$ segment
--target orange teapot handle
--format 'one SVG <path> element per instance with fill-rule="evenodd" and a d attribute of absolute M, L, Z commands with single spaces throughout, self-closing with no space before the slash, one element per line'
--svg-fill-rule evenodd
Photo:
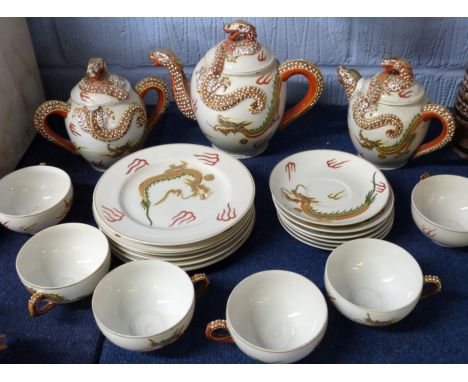
<path fill-rule="evenodd" d="M 157 103 L 155 109 L 148 120 L 148 124 L 145 131 L 145 138 L 153 128 L 159 119 L 162 114 L 166 109 L 168 105 L 169 101 L 169 94 L 167 86 L 163 80 L 159 78 L 155 77 L 149 77 L 143 79 L 136 84 L 135 89 L 141 98 L 144 98 L 148 91 L 153 90 L 157 92 L 158 96 Z"/>
<path fill-rule="evenodd" d="M 455 124 L 453 116 L 447 109 L 440 105 L 434 104 L 426 104 L 423 108 L 421 115 L 423 120 L 426 121 L 436 117 L 442 124 L 442 131 L 436 138 L 429 142 L 420 145 L 413 156 L 413 158 L 417 158 L 441 148 L 451 141 L 455 132 Z"/>
<path fill-rule="evenodd" d="M 311 108 L 318 100 L 323 90 L 323 77 L 319 69 L 313 64 L 305 60 L 289 60 L 279 65 L 279 70 L 281 81 L 287 81 L 292 76 L 299 74 L 305 76 L 309 84 L 308 90 L 304 98 L 295 105 L 286 110 L 280 123 L 280 129 L 284 128 L 285 126 L 293 121 Z"/>
<path fill-rule="evenodd" d="M 68 103 L 61 101 L 53 100 L 51 101 L 47 101 L 41 104 L 36 111 L 34 117 L 34 125 L 36 130 L 44 137 L 53 143 L 67 150 L 76 155 L 79 154 L 75 146 L 70 140 L 63 137 L 53 131 L 49 126 L 46 119 L 52 114 L 56 114 L 65 119 L 70 111 L 70 106 Z"/>

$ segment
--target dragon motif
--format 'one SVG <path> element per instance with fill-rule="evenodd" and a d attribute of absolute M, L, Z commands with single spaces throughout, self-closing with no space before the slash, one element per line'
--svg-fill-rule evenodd
<path fill-rule="evenodd" d="M 86 77 L 81 80 L 78 85 L 81 91 L 87 93 L 94 93 L 108 95 L 115 98 L 120 101 L 127 99 L 129 96 L 129 92 L 126 88 L 126 81 L 121 77 L 108 72 L 106 64 L 102 58 L 91 58 L 88 63 L 86 74 Z"/>
<path fill-rule="evenodd" d="M 300 206 L 297 210 L 315 219 L 328 221 L 349 219 L 364 213 L 371 205 L 374 202 L 377 195 L 376 190 L 377 185 L 375 179 L 376 173 L 374 173 L 372 180 L 373 188 L 366 194 L 363 202 L 357 207 L 342 211 L 325 212 L 321 212 L 312 206 L 319 203 L 319 201 L 313 197 L 310 197 L 300 192 L 299 188 L 307 189 L 303 185 L 299 184 L 294 189 L 290 190 L 283 188 L 280 190 L 286 199 L 295 203 L 299 203 Z"/>
<path fill-rule="evenodd" d="M 101 156 L 114 158 L 123 156 L 124 154 L 128 153 L 132 153 L 136 151 L 142 147 L 144 139 L 141 139 L 135 142 L 134 141 L 130 139 L 124 144 L 120 146 L 115 146 L 110 143 L 107 144 L 108 153 L 101 154 Z"/>
<path fill-rule="evenodd" d="M 185 195 L 183 190 L 179 188 L 173 188 L 164 192 L 159 200 L 153 203 L 153 206 L 161 204 L 172 194 L 181 198 L 182 199 L 188 199 L 197 197 L 202 200 L 206 199 L 210 196 L 212 192 L 202 181 L 210 181 L 214 179 L 214 175 L 210 174 L 203 175 L 199 170 L 187 168 L 187 163 L 182 160 L 180 165 L 171 165 L 164 173 L 153 176 L 144 180 L 138 187 L 139 193 L 142 199 L 141 204 L 146 212 L 146 216 L 151 226 L 153 223 L 149 215 L 149 212 L 151 205 L 149 198 L 149 190 L 153 187 L 169 182 L 180 179 L 183 179 L 184 183 L 189 189 L 189 193 Z"/>
<path fill-rule="evenodd" d="M 397 142 L 391 145 L 386 146 L 381 140 L 372 140 L 364 136 L 362 129 L 359 133 L 359 137 L 356 137 L 357 140 L 362 147 L 371 150 L 375 149 L 378 153 L 378 157 L 384 159 L 388 156 L 393 155 L 397 155 L 406 153 L 410 146 L 413 142 L 416 136 L 416 131 L 420 125 L 423 121 L 421 114 L 417 114 L 410 123 L 408 128 Z"/>
<path fill-rule="evenodd" d="M 75 108 L 72 112 L 72 116 L 75 118 L 78 125 L 82 130 L 88 133 L 94 138 L 99 141 L 106 142 L 110 142 L 115 141 L 121 138 L 126 134 L 130 127 L 134 116 L 137 115 L 136 123 L 138 128 L 143 128 L 147 122 L 146 112 L 142 106 L 138 103 L 134 103 L 129 106 L 122 116 L 122 117 L 115 127 L 111 128 L 108 127 L 110 120 L 115 120 L 114 112 L 110 109 L 102 107 L 101 106 L 94 110 L 90 110 L 85 106 L 79 108 Z"/>

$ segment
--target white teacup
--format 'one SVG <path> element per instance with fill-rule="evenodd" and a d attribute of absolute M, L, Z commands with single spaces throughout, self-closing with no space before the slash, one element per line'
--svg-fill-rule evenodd
<path fill-rule="evenodd" d="M 79 223 L 66 223 L 47 228 L 30 238 L 19 251 L 16 261 L 16 268 L 19 278 L 26 288 L 32 295 L 28 304 L 29 314 L 34 317 L 45 313 L 58 304 L 74 302 L 90 295 L 103 276 L 108 272 L 110 265 L 110 251 L 107 239 L 103 233 L 93 226 Z M 39 308 L 37 303 L 41 300 L 48 300 L 46 304 Z"/>
<path fill-rule="evenodd" d="M 208 277 L 204 274 L 199 274 L 189 277 L 185 271 L 173 264 L 159 260 L 146 260 L 129 262 L 114 269 L 103 278 L 96 288 L 92 300 L 92 309 L 97 325 L 105 336 L 114 344 L 125 349 L 135 351 L 151 351 L 168 345 L 175 341 L 185 332 L 191 321 L 195 306 L 195 299 L 205 291 L 208 285 Z M 195 290 L 194 284 L 200 283 L 199 289 Z"/>
<path fill-rule="evenodd" d="M 70 178 L 66 172 L 53 166 L 39 165 L 22 168 L 9 174 L 0 180 L 0 224 L 9 229 L 18 232 L 34 234 L 48 227 L 59 223 L 66 215 L 71 207 L 73 196 L 73 188 Z"/>
<path fill-rule="evenodd" d="M 411 197 L 411 208 L 414 221 L 423 234 L 432 240 L 436 244 L 447 247 L 462 247 L 468 245 L 468 178 L 454 175 L 436 175 L 434 176 L 423 176 L 421 181 L 414 187 Z"/>
<path fill-rule="evenodd" d="M 226 309 L 226 320 L 216 320 L 209 323 L 206 328 L 206 335 L 209 339 L 223 343 L 235 343 L 244 353 L 253 358 L 266 363 L 290 363 L 298 361 L 311 353 L 320 342 L 326 331 L 328 316 L 327 305 L 322 293 L 310 280 L 296 273 L 280 270 L 271 270 L 256 273 L 244 279 L 234 288 L 229 297 Z M 229 335 L 219 334 L 220 330 L 228 331 Z"/>
<path fill-rule="evenodd" d="M 405 250 L 397 245 L 383 240 L 364 238 L 346 242 L 338 247 L 329 255 L 325 269 L 325 286 L 330 299 L 338 310 L 349 319 L 358 323 L 371 326 L 383 326 L 392 324 L 404 318 L 413 310 L 420 298 L 432 295 L 441 290 L 441 282 L 437 276 L 424 276 L 416 260 Z M 422 290 L 425 284 L 430 284 L 430 289 Z"/>

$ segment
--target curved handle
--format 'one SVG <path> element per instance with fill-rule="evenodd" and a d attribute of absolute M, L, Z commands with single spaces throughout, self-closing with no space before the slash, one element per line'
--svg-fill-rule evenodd
<path fill-rule="evenodd" d="M 421 115 L 424 121 L 434 118 L 438 119 L 442 124 L 442 131 L 436 138 L 429 142 L 420 145 L 413 156 L 413 158 L 417 158 L 441 148 L 451 141 L 455 132 L 455 124 L 453 116 L 447 109 L 440 105 L 434 104 L 427 104 L 423 107 Z"/>
<path fill-rule="evenodd" d="M 215 333 L 220 330 L 224 331 L 228 331 L 227 327 L 226 320 L 223 320 L 219 319 L 217 320 L 212 321 L 206 325 L 205 334 L 208 339 L 216 342 L 223 343 L 233 343 L 233 341 L 232 337 L 228 334 L 221 335 Z"/>
<path fill-rule="evenodd" d="M 209 280 L 206 274 L 204 273 L 200 273 L 192 276 L 191 275 L 191 279 L 194 285 L 195 289 L 195 296 L 197 299 L 202 296 L 205 292 L 209 284 Z M 197 284 L 199 284 L 198 288 Z"/>
<path fill-rule="evenodd" d="M 148 121 L 148 124 L 146 128 L 144 138 L 145 138 L 153 128 L 159 119 L 162 114 L 166 109 L 168 105 L 169 99 L 169 95 L 168 88 L 163 79 L 155 77 L 149 77 L 143 79 L 136 84 L 135 89 L 141 98 L 144 98 L 148 91 L 153 90 L 157 91 L 158 97 L 156 106 Z"/>
<path fill-rule="evenodd" d="M 40 300 L 45 300 L 47 297 L 41 293 L 34 293 L 30 298 L 28 302 L 28 310 L 31 317 L 35 317 L 46 313 L 50 310 L 55 307 L 55 303 L 51 301 L 47 301 L 42 307 L 38 308 L 37 305 Z"/>
<path fill-rule="evenodd" d="M 313 64 L 304 60 L 289 60 L 279 65 L 279 70 L 281 81 L 287 81 L 292 76 L 299 74 L 305 76 L 309 84 L 308 90 L 304 98 L 295 105 L 286 110 L 280 123 L 280 129 L 284 128 L 285 126 L 293 121 L 311 108 L 318 100 L 323 90 L 323 77 L 319 69 Z"/>
<path fill-rule="evenodd" d="M 8 347 L 7 343 L 6 343 L 2 341 L 6 339 L 6 334 L 0 334 L 0 340 L 3 342 L 0 342 L 0 350 L 4 350 L 4 349 L 8 348 Z"/>
<path fill-rule="evenodd" d="M 430 173 L 426 172 L 423 172 L 420 176 L 420 181 L 421 181 L 428 178 L 429 176 L 430 178 Z"/>
<path fill-rule="evenodd" d="M 34 117 L 34 124 L 36 129 L 43 137 L 76 155 L 79 154 L 74 144 L 68 139 L 62 137 L 53 131 L 49 126 L 47 122 L 47 119 L 50 115 L 55 114 L 59 115 L 65 119 L 70 111 L 70 106 L 68 103 L 61 101 L 54 100 L 42 103 L 36 111 Z"/>
<path fill-rule="evenodd" d="M 438 276 L 430 275 L 425 275 L 423 279 L 423 286 L 423 290 L 421 294 L 421 298 L 426 298 L 438 293 L 442 290 L 442 284 L 440 279 Z M 425 286 L 426 288 L 425 290 L 424 288 Z"/>

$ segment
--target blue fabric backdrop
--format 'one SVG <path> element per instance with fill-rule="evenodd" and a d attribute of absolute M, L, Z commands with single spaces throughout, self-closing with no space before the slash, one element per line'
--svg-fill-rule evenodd
<path fill-rule="evenodd" d="M 317 107 L 276 135 L 264 155 L 244 161 L 254 177 L 257 191 L 255 200 L 257 219 L 253 233 L 245 245 L 230 258 L 204 270 L 212 281 L 209 290 L 198 302 L 193 320 L 189 328 L 179 341 L 164 349 L 148 353 L 135 353 L 123 350 L 103 339 L 93 319 L 89 298 L 77 303 L 57 307 L 44 316 L 33 319 L 27 315 L 28 292 L 22 287 L 15 270 L 15 258 L 19 248 L 30 236 L 11 232 L 5 229 L 0 229 L 0 333 L 7 333 L 8 349 L 0 351 L 0 363 L 245 363 L 254 362 L 232 345 L 222 345 L 208 341 L 204 335 L 205 325 L 211 320 L 224 317 L 225 306 L 229 293 L 238 282 L 254 272 L 269 269 L 284 269 L 297 272 L 309 278 L 323 290 L 323 274 L 328 252 L 306 246 L 288 235 L 280 226 L 270 197 L 268 183 L 269 174 L 276 163 L 288 155 L 305 150 L 326 148 L 354 152 L 347 131 L 345 109 Z M 438 274 L 444 283 L 442 293 L 420 302 L 412 314 L 399 323 L 387 328 L 367 328 L 354 323 L 341 316 L 329 303 L 329 325 L 324 339 L 315 351 L 301 362 L 312 363 L 457 363 L 468 361 L 468 296 L 466 278 L 468 274 L 468 249 L 448 249 L 437 246 L 419 232 L 411 218 L 410 209 L 410 193 L 423 171 L 433 174 L 447 173 L 468 176 L 468 163 L 458 158 L 449 147 L 428 156 L 412 161 L 403 169 L 385 172 L 396 195 L 396 213 L 394 226 L 387 239 L 402 246 L 415 256 L 425 274 Z M 75 199 L 71 210 L 65 221 L 82 222 L 95 225 L 91 212 L 92 192 L 100 174 L 91 169 L 84 161 L 54 146 L 41 137 L 37 137 L 18 167 L 45 162 L 50 165 L 61 167 L 71 175 L 75 191 Z M 172 105 L 146 145 L 180 142 L 208 144 L 194 121 L 184 120 Z M 114 259 L 113 267 L 121 263 Z"/>

